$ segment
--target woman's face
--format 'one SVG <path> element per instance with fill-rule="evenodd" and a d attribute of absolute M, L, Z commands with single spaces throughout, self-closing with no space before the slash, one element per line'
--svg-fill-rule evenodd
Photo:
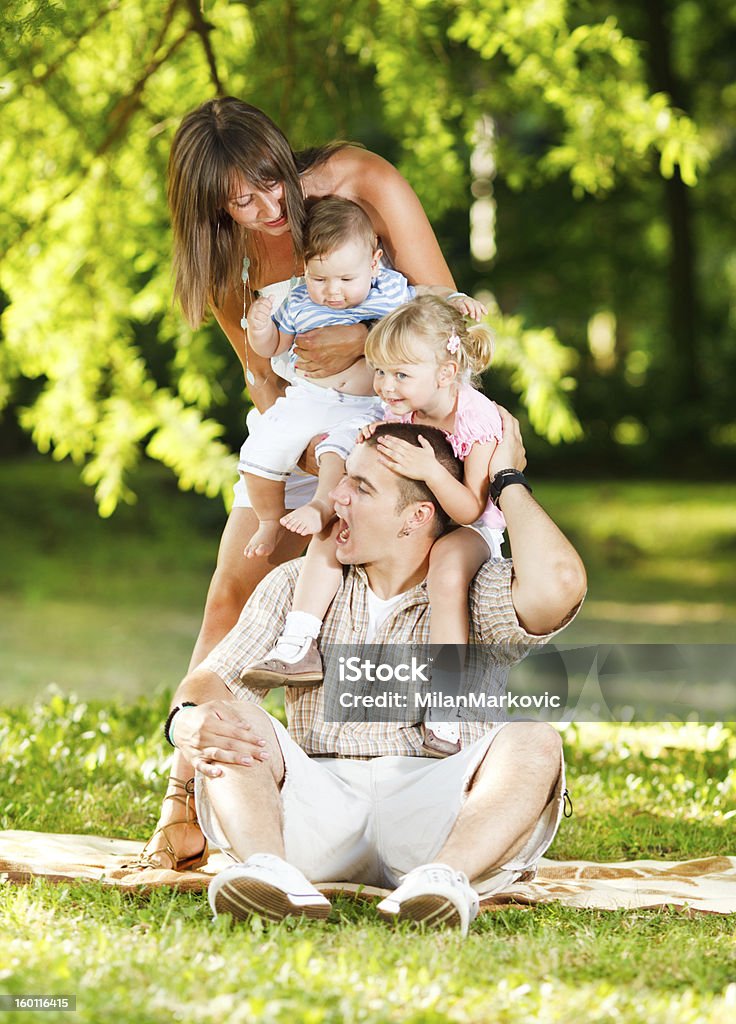
<path fill-rule="evenodd" d="M 265 188 L 255 188 L 242 178 L 235 186 L 228 200 L 226 209 L 235 222 L 252 231 L 259 231 L 269 235 L 281 235 L 289 232 L 283 182 L 276 182 Z"/>

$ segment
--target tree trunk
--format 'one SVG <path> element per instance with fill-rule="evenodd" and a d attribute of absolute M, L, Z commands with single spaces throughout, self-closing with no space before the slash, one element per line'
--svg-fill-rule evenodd
<path fill-rule="evenodd" d="M 698 303 L 695 272 L 696 258 L 690 190 L 683 182 L 677 166 L 672 178 L 664 180 L 666 214 L 670 231 L 669 290 L 669 307 L 668 314 L 672 357 L 668 370 L 668 402 L 671 412 L 669 440 L 691 448 L 703 441 L 702 388 L 697 342 Z M 668 94 L 675 106 L 688 113 L 689 104 L 685 84 L 677 75 L 672 65 L 670 14 L 668 0 L 647 0 L 649 72 L 653 89 Z"/>

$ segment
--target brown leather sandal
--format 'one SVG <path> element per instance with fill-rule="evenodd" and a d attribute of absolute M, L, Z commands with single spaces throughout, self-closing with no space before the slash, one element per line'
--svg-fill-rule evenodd
<path fill-rule="evenodd" d="M 203 836 L 203 846 L 200 851 L 187 857 L 180 857 L 172 845 L 168 830 L 176 826 L 190 824 L 198 825 L 196 810 L 193 804 L 194 788 L 194 778 L 186 781 L 170 776 L 168 784 L 177 787 L 174 792 L 167 793 L 163 800 L 173 799 L 185 803 L 185 817 L 167 824 L 157 829 L 144 847 L 139 858 L 134 862 L 123 866 L 127 868 L 140 870 L 147 868 L 180 872 L 195 870 L 207 862 L 209 851 L 207 841 Z M 166 845 L 161 849 L 148 852 L 149 847 L 159 835 L 163 835 Z M 171 862 L 171 867 L 154 862 L 152 858 L 162 856 L 168 857 Z"/>

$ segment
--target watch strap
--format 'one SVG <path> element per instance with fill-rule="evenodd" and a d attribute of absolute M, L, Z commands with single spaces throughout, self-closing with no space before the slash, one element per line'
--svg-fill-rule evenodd
<path fill-rule="evenodd" d="M 524 486 L 531 495 L 532 488 L 521 471 L 513 468 L 508 468 L 501 470 L 494 474 L 490 488 L 490 496 L 494 505 L 498 506 L 499 499 L 502 492 L 505 487 L 515 483 Z"/>

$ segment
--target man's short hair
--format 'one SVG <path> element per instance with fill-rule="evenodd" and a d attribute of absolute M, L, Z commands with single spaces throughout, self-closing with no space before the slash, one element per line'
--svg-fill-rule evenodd
<path fill-rule="evenodd" d="M 374 447 L 381 436 L 391 436 L 405 441 L 417 447 L 421 447 L 418 439 L 420 435 L 429 442 L 439 463 L 457 480 L 463 480 L 463 463 L 455 454 L 444 432 L 436 427 L 403 423 L 383 423 L 378 426 L 370 439 L 363 442 Z M 397 470 L 397 480 L 399 496 L 395 512 L 400 512 L 409 505 L 416 502 L 430 501 L 435 507 L 435 536 L 440 536 L 447 528 L 452 518 L 447 514 L 432 491 L 423 480 L 416 480 L 403 476 Z"/>
<path fill-rule="evenodd" d="M 357 240 L 364 243 L 372 255 L 377 247 L 377 237 L 369 218 L 360 206 L 354 202 L 339 196 L 326 196 L 307 201 L 307 217 L 304 229 L 304 261 L 327 256 L 348 242 Z"/>

